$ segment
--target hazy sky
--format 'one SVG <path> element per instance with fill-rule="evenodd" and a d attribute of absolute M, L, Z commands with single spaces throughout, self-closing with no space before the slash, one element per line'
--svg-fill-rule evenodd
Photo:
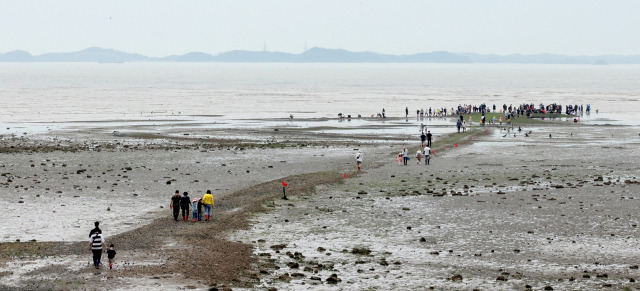
<path fill-rule="evenodd" d="M 506 54 L 517 53 L 551 53 L 575 55 L 620 54 L 640 54 L 640 0 L 617 1 L 563 0 L 464 1 L 446 0 L 386 1 L 364 0 L 360 1 L 332 0 L 241 0 L 219 1 L 182 0 L 170 1 L 164 0 L 142 1 L 136 0 L 82 1 L 48 0 L 37 1 L 23 0 L 0 0 L 0 53 L 21 49 L 37 55 L 47 52 L 71 52 L 94 46 L 159 57 L 196 51 L 215 54 L 231 50 L 262 50 L 266 40 L 267 50 L 300 53 L 307 47 L 341 48 L 353 51 L 367 51 L 395 54 L 440 51 Z"/>

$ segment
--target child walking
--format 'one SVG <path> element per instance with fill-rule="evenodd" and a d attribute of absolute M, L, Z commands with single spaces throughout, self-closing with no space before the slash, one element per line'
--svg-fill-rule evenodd
<path fill-rule="evenodd" d="M 194 198 L 192 202 L 192 222 L 194 222 L 198 221 L 198 198 Z"/>
<path fill-rule="evenodd" d="M 114 250 L 115 246 L 114 244 L 110 244 L 108 251 L 107 249 L 107 254 L 109 262 L 109 268 L 112 269 L 116 253 L 115 248 Z"/>
<path fill-rule="evenodd" d="M 197 210 L 198 209 L 197 213 L 198 215 L 198 221 L 201 221 L 202 219 L 203 211 L 204 213 L 203 208 L 204 206 L 202 198 L 199 198 L 197 206 L 198 206 Z"/>

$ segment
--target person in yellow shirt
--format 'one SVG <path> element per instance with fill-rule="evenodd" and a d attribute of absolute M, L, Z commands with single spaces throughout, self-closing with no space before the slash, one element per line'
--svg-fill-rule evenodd
<path fill-rule="evenodd" d="M 202 201 L 204 205 L 205 219 L 205 221 L 210 221 L 211 211 L 212 208 L 214 204 L 214 200 L 212 194 L 211 195 L 211 190 L 207 190 L 206 194 L 203 196 Z"/>

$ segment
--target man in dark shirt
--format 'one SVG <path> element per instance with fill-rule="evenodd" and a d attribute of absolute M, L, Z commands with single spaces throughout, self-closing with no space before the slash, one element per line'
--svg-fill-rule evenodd
<path fill-rule="evenodd" d="M 191 205 L 190 197 L 189 197 L 187 192 L 184 192 L 183 195 L 185 195 L 181 198 L 180 203 L 180 207 L 182 211 L 183 221 L 186 222 L 188 221 L 189 217 L 189 209 Z"/>
<path fill-rule="evenodd" d="M 94 223 L 95 227 L 95 228 L 91 230 L 89 235 L 90 237 L 95 233 L 102 233 L 101 229 L 99 227 L 99 222 L 97 221 Z"/>
<path fill-rule="evenodd" d="M 171 197 L 171 201 L 170 208 L 174 210 L 173 211 L 174 220 L 178 221 L 178 217 L 180 210 L 180 203 L 181 197 L 178 190 L 176 190 L 175 194 Z"/>
<path fill-rule="evenodd" d="M 427 138 L 427 146 L 430 147 L 431 147 L 432 135 L 429 130 L 426 136 Z"/>

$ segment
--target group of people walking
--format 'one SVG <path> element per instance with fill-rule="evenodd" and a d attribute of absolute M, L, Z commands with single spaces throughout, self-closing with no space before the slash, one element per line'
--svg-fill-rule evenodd
<path fill-rule="evenodd" d="M 181 197 L 179 190 L 176 190 L 174 195 L 171 198 L 170 207 L 173 211 L 174 220 L 178 221 L 180 210 L 182 210 L 183 223 L 189 221 L 189 214 L 192 213 L 192 222 L 201 221 L 204 215 L 205 221 L 210 221 L 212 208 L 214 204 L 214 200 L 210 190 L 207 191 L 202 198 L 193 198 L 193 200 L 188 196 L 188 192 L 184 192 Z"/>
<path fill-rule="evenodd" d="M 430 165 L 431 150 L 430 146 L 430 141 L 429 144 L 425 146 L 423 143 L 424 149 L 424 151 L 418 150 L 416 153 L 417 164 L 420 164 L 423 159 L 425 165 Z M 408 161 L 410 160 L 409 155 L 408 149 L 405 147 L 403 147 L 403 151 L 399 154 L 397 160 L 400 165 L 401 161 L 403 165 L 408 165 Z"/>
<path fill-rule="evenodd" d="M 210 221 L 212 208 L 214 204 L 214 200 L 210 190 L 207 191 L 202 198 L 197 198 L 191 199 L 185 191 L 181 197 L 179 190 L 176 190 L 174 195 L 171 198 L 171 202 L 170 207 L 173 211 L 174 220 L 178 221 L 180 210 L 182 210 L 183 221 L 185 222 L 189 221 L 189 215 L 191 210 L 193 222 L 202 220 L 204 215 L 204 221 Z M 90 243 L 89 247 L 93 255 L 93 264 L 96 269 L 100 269 L 102 253 L 106 250 L 109 261 L 109 266 L 112 270 L 116 253 L 114 244 L 110 244 L 107 248 L 104 235 L 99 227 L 99 221 L 94 222 L 95 228 L 90 231 L 89 236 L 90 238 L 89 243 Z"/>
<path fill-rule="evenodd" d="M 99 227 L 99 221 L 94 222 L 95 228 L 91 230 L 89 235 L 90 239 L 90 249 L 93 255 L 93 264 L 97 270 L 100 267 L 102 254 L 104 249 L 107 249 L 107 253 L 109 264 L 110 269 L 112 269 L 115 258 L 116 253 L 114 244 L 110 244 L 109 248 L 106 246 L 104 237 L 102 231 Z"/>

